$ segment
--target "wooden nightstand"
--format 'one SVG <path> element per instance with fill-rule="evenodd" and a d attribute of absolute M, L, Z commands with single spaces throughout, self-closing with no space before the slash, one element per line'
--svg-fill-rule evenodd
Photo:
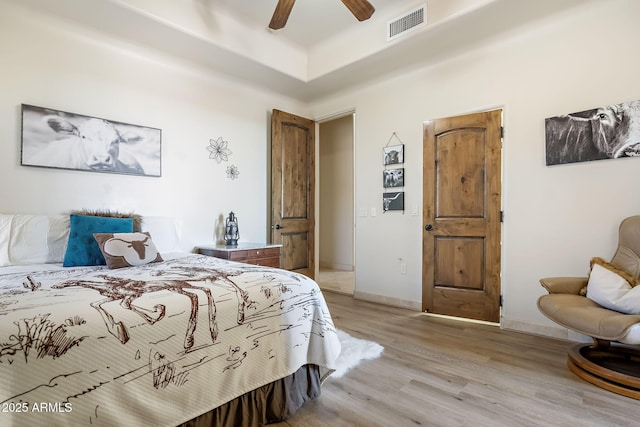
<path fill-rule="evenodd" d="M 281 244 L 241 243 L 236 246 L 214 245 L 204 245 L 196 246 L 196 252 L 205 255 L 224 259 L 234 261 L 264 266 L 280 268 Z"/>

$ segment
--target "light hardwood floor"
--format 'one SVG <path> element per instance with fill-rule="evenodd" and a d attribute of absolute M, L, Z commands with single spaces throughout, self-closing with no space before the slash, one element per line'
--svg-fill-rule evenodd
<path fill-rule="evenodd" d="M 570 372 L 566 366 L 567 349 L 573 344 L 568 342 L 504 330 L 493 326 L 427 316 L 406 310 L 356 300 L 346 295 L 324 292 L 336 327 L 358 337 L 376 341 L 386 348 L 380 359 L 363 362 L 340 379 L 329 379 L 324 383 L 321 398 L 306 403 L 291 419 L 271 426 L 337 427 L 348 426 L 533 426 L 640 426 L 640 402 L 601 389 L 582 380 Z"/>
<path fill-rule="evenodd" d="M 349 271 L 326 268 L 322 266 L 319 270 L 319 274 L 316 280 L 320 287 L 324 291 L 329 291 L 349 295 L 353 295 L 355 290 L 354 281 L 354 271 Z"/>

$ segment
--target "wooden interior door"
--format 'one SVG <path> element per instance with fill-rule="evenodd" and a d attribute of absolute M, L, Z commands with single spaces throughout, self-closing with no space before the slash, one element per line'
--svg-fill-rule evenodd
<path fill-rule="evenodd" d="M 315 194 L 315 121 L 277 110 L 273 110 L 271 124 L 272 128 L 271 151 L 272 198 L 271 203 L 272 216 L 271 221 L 272 243 L 282 243 L 281 268 L 301 273 L 313 279 L 315 271 L 314 240 L 315 216 L 314 208 Z"/>
<path fill-rule="evenodd" d="M 423 194 L 423 311 L 434 313 L 495 322 L 499 322 L 500 312 L 501 185 L 501 109 L 487 112 L 435 120 L 424 124 Z"/>

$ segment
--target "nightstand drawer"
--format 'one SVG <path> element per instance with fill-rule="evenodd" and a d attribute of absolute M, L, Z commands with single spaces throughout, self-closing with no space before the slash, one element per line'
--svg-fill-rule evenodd
<path fill-rule="evenodd" d="M 280 247 L 275 247 L 271 248 L 267 248 L 253 249 L 248 250 L 247 258 L 251 259 L 256 258 L 279 256 L 280 254 Z"/>
<path fill-rule="evenodd" d="M 196 251 L 203 255 L 210 256 L 240 262 L 263 266 L 280 268 L 281 245 L 268 245 L 262 244 L 241 243 L 237 247 L 219 246 L 214 245 L 200 246 L 196 247 Z"/>
<path fill-rule="evenodd" d="M 243 262 L 245 262 L 251 264 L 269 267 L 274 267 L 279 268 L 280 266 L 280 258 L 278 257 L 273 257 L 269 258 L 249 259 Z"/>
<path fill-rule="evenodd" d="M 228 259 L 238 261 L 244 260 L 250 258 L 250 254 L 249 256 L 250 251 L 246 250 L 240 250 L 236 251 L 233 251 L 229 252 L 227 260 Z"/>

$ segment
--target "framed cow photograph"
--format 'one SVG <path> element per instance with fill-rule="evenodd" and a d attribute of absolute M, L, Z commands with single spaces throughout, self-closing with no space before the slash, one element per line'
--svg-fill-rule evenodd
<path fill-rule="evenodd" d="M 25 166 L 33 166 L 53 168 L 157 177 L 161 177 L 161 130 L 153 128 L 98 118 L 46 108 L 22 104 L 22 133 L 21 164 Z"/>
<path fill-rule="evenodd" d="M 574 113 L 545 119 L 546 155 L 546 165 L 553 165 L 598 160 L 640 156 L 640 100 L 626 103 L 614 104 Z"/>
<path fill-rule="evenodd" d="M 392 211 L 404 211 L 404 192 L 390 192 L 386 193 L 383 193 L 383 212 Z"/>
<path fill-rule="evenodd" d="M 404 168 L 397 168 L 395 169 L 387 169 L 383 170 L 383 184 L 384 188 L 388 188 L 403 187 L 404 185 Z"/>
<path fill-rule="evenodd" d="M 383 148 L 383 165 L 399 164 L 404 163 L 404 144 L 398 144 L 400 145 L 387 146 Z"/>

